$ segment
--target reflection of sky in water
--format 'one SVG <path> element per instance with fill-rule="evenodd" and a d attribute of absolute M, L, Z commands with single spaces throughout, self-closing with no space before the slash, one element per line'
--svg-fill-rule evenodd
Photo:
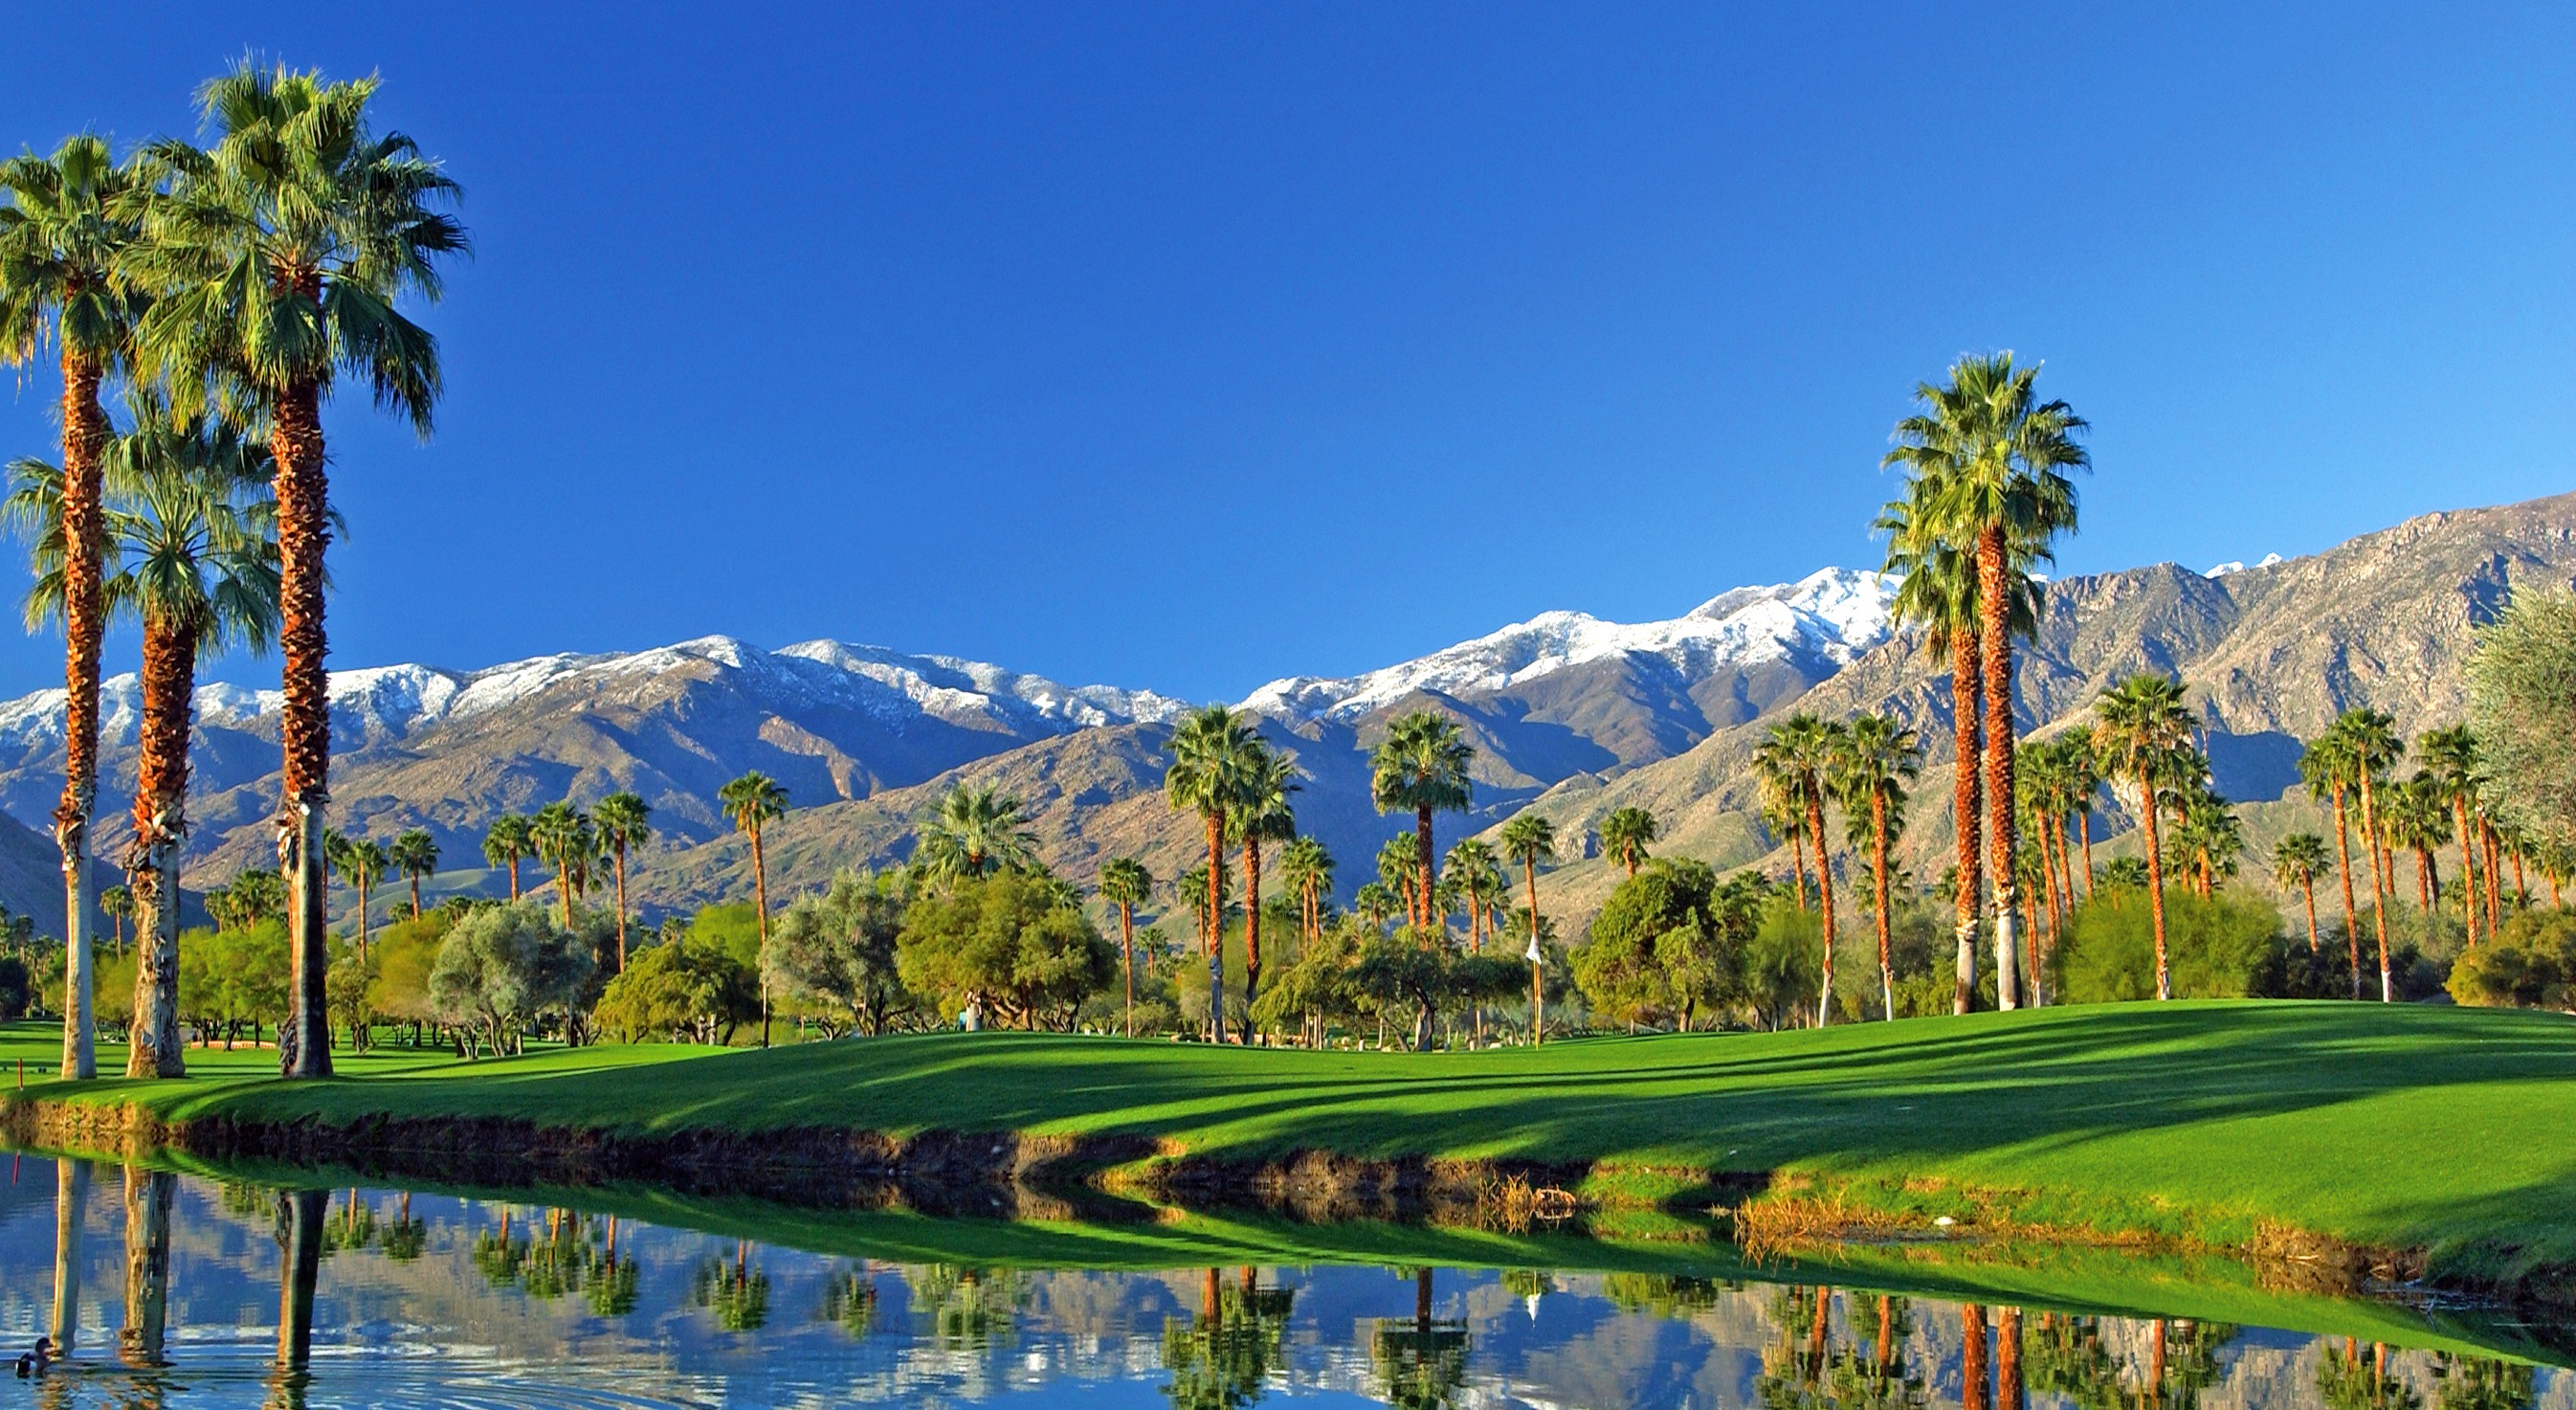
<path fill-rule="evenodd" d="M 1708 1286 L 1640 1276 L 1436 1271 L 1427 1326 L 1418 1324 L 1415 1276 L 1379 1268 L 1258 1269 L 1248 1298 L 1239 1268 L 1219 1270 L 1213 1323 L 1205 1269 L 1151 1275 L 897 1267 L 619 1221 L 610 1261 L 608 1219 L 416 1195 L 402 1229 L 394 1193 L 333 1194 L 323 1221 L 309 1380 L 298 1390 L 275 1371 L 283 1260 L 276 1196 L 180 1178 L 171 1212 L 164 1368 L 121 1365 L 120 1334 L 128 1325 L 127 1177 L 104 1165 L 92 1177 L 80 1233 L 77 1347 L 71 1360 L 34 1385 L 0 1381 L 0 1396 L 59 1406 L 574 1406 L 1042 1403 L 1102 1406 L 1240 1406 L 1257 1397 L 1320 1406 L 1384 1403 L 1508 1406 L 1960 1405 L 1964 1394 L 1962 1309 L 1926 1299 L 1890 1299 L 1887 1367 L 1880 1369 L 1880 1299 L 1833 1292 L 1822 1342 L 1814 1334 L 1815 1289 Z M 2162 1353 L 2166 1406 L 2467 1410 L 2527 1403 L 2576 1410 L 2576 1378 L 2545 1371 L 2472 1402 L 2467 1377 L 2491 1372 L 2391 1348 L 2383 1375 L 2368 1344 L 2347 1364 L 2341 1338 L 2172 1323 Z M 2023 1314 L 2020 1368 L 2031 1406 L 2134 1405 L 2159 1359 L 2152 1322 L 2048 1317 Z M 0 1337 L 13 1356 L 53 1323 L 57 1219 L 55 1163 L 25 1158 L 0 1190 Z"/>

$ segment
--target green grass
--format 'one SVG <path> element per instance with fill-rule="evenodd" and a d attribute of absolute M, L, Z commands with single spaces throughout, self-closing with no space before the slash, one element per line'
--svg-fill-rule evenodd
<path fill-rule="evenodd" d="M 31 1085 L 30 1095 L 141 1103 L 166 1116 L 347 1122 L 371 1115 L 499 1117 L 645 1133 L 706 1126 L 749 1132 L 798 1127 L 1110 1134 L 1159 1138 L 1195 1154 L 1246 1160 L 1317 1148 L 1358 1156 L 1498 1157 L 1611 1166 L 1594 1178 L 1636 1194 L 1681 1193 L 1708 1171 L 1809 1174 L 1859 1202 L 2240 1244 L 2263 1218 L 2364 1244 L 2430 1249 L 2440 1271 L 2490 1279 L 2576 1264 L 2576 1024 L 2560 1015 L 2368 1004 L 2178 1003 L 2059 1009 L 1779 1034 L 1663 1036 L 1456 1055 L 1310 1053 L 1048 1035 L 939 1035 L 712 1054 L 689 1048 L 595 1048 L 471 1065 L 385 1056 L 374 1076 L 292 1085 L 207 1061 L 205 1076 L 177 1082 Z"/>

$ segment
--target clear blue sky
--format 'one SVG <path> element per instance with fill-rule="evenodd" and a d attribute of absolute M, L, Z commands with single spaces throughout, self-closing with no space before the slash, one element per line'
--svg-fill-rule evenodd
<path fill-rule="evenodd" d="M 2576 485 L 2576 21 L 2564 6 L 1797 6 L 1733 16 L 1716 6 L 621 6 L 458 0 L 442 5 L 68 5 L 14 31 L 0 67 L 0 144 L 44 147 L 84 124 L 130 139 L 193 128 L 192 85 L 247 49 L 340 75 L 381 71 L 383 116 L 450 163 L 480 252 L 427 320 L 442 339 L 450 389 L 427 447 L 353 397 L 330 414 L 336 494 L 356 533 L 335 555 L 334 663 L 479 665 L 545 651 L 637 648 L 719 631 L 771 646 L 819 635 L 986 658 L 1058 676 L 1230 699 L 1274 674 L 1362 670 L 1558 606 L 1629 619 L 1672 615 L 1727 587 L 1877 558 L 1865 526 L 1890 487 L 1875 464 L 1912 385 L 1964 350 L 2019 349 L 2094 423 L 2097 464 L 2062 571 L 2311 551 L 2424 510 L 2533 497 Z M 33 370 L 0 405 L 0 451 L 48 451 L 54 375 Z M 60 682 L 56 645 L 0 639 L 0 692 Z"/>

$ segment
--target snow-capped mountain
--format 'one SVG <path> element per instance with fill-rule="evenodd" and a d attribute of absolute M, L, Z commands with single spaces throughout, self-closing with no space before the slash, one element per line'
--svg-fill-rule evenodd
<path fill-rule="evenodd" d="M 1497 695 L 1573 667 L 1624 659 L 1661 659 L 1689 683 L 1763 664 L 1793 660 L 1839 667 L 1888 638 L 1895 579 L 1873 572 L 1827 568 L 1794 583 L 1732 590 L 1675 619 L 1633 624 L 1615 623 L 1572 611 L 1554 611 L 1417 659 L 1346 678 L 1285 677 L 1259 688 L 1243 704 L 1254 711 L 1296 720 L 1355 719 L 1424 691 L 1457 697 Z"/>

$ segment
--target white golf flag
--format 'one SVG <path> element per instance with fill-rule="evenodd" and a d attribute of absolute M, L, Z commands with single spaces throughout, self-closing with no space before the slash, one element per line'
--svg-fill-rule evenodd
<path fill-rule="evenodd" d="M 1530 963 L 1537 964 L 1543 960 L 1537 938 L 1534 934 L 1525 953 L 1525 957 Z"/>

